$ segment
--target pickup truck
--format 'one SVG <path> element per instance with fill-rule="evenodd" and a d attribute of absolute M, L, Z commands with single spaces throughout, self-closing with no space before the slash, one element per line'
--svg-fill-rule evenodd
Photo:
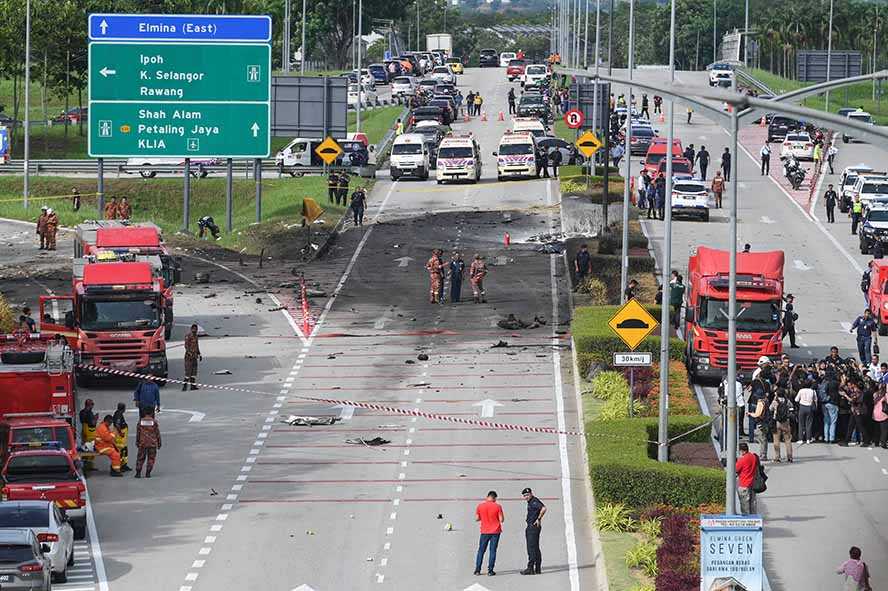
<path fill-rule="evenodd" d="M 66 514 L 73 529 L 75 539 L 84 539 L 86 535 L 86 486 L 82 478 L 68 452 L 58 449 L 47 448 L 14 452 L 9 455 L 0 474 L 3 480 L 3 486 L 0 492 L 3 501 L 30 500 L 44 500 L 53 501 Z"/>
<path fill-rule="evenodd" d="M 77 447 L 76 435 L 72 426 L 67 420 L 53 416 L 51 413 L 21 413 L 19 414 L 8 414 L 0 418 L 0 465 L 2 465 L 11 453 L 21 451 L 49 446 L 56 447 L 68 453 L 75 464 L 79 469 L 81 460 Z"/>

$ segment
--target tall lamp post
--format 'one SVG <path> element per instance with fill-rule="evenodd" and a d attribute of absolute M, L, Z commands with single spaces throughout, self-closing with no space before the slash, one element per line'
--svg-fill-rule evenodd
<path fill-rule="evenodd" d="M 24 100 L 25 104 L 24 135 L 24 173 L 23 196 L 23 206 L 26 210 L 29 205 L 29 167 L 30 145 L 29 141 L 30 121 L 29 109 L 30 105 L 29 97 L 30 79 L 30 0 L 26 0 L 26 28 L 25 51 L 25 77 Z"/>
<path fill-rule="evenodd" d="M 300 74 L 304 76 L 305 72 L 305 65 L 307 56 L 306 37 L 306 23 L 307 19 L 306 0 L 303 0 L 302 5 L 302 26 L 301 37 L 300 60 Z"/>
<path fill-rule="evenodd" d="M 628 73 L 629 85 L 627 91 L 627 113 L 624 149 L 625 166 L 624 181 L 624 198 L 622 214 L 621 280 L 621 302 L 626 303 L 626 291 L 628 283 L 628 236 L 631 170 L 631 145 L 632 127 L 631 112 L 633 104 L 633 92 L 632 83 L 634 64 L 634 43 L 635 39 L 634 22 L 634 0 L 629 0 L 629 33 L 628 56 Z"/>
<path fill-rule="evenodd" d="M 830 0 L 829 20 L 828 29 L 828 38 L 827 61 L 826 81 L 829 82 L 831 78 L 831 60 L 832 40 L 834 5 L 833 0 Z M 827 89 L 825 96 L 825 111 L 829 111 L 830 92 Z"/>
<path fill-rule="evenodd" d="M 356 132 L 361 132 L 361 113 L 363 93 L 362 72 L 361 62 L 362 58 L 362 0 L 358 0 L 358 19 L 357 42 L 357 61 L 356 65 L 357 71 L 357 82 L 358 92 L 356 108 Z"/>

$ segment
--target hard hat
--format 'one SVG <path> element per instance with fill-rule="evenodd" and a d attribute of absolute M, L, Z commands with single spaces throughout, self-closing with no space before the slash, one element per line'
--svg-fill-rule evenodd
<path fill-rule="evenodd" d="M 53 213 L 53 209 L 52 208 L 48 208 L 47 211 L 48 214 L 52 214 Z"/>
<path fill-rule="evenodd" d="M 48 207 L 44 205 L 44 206 L 41 207 L 41 210 L 45 211 L 46 209 L 47 211 Z"/>
<path fill-rule="evenodd" d="M 761 356 L 758 360 L 757 365 L 761 366 L 764 365 L 768 364 L 771 362 L 768 356 Z"/>

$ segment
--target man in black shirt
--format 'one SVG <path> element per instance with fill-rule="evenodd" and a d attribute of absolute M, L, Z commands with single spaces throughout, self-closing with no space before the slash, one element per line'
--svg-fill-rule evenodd
<path fill-rule="evenodd" d="M 582 285 L 587 277 L 591 272 L 591 256 L 588 250 L 587 244 L 582 244 L 575 257 L 575 264 L 576 286 L 578 287 Z"/>
<path fill-rule="evenodd" d="M 695 157 L 700 168 L 701 176 L 700 175 L 701 180 L 706 180 L 707 170 L 709 164 L 710 156 L 704 145 L 700 150 Z"/>
<path fill-rule="evenodd" d="M 834 211 L 839 197 L 833 187 L 833 184 L 829 184 L 826 192 L 824 196 L 825 205 L 827 213 L 827 223 L 834 223 L 835 221 Z"/>
<path fill-rule="evenodd" d="M 531 488 L 523 488 L 522 494 L 527 503 L 526 529 L 525 533 L 528 557 L 528 567 L 524 570 L 520 571 L 522 575 L 528 575 L 541 574 L 541 562 L 542 558 L 539 543 L 541 531 L 541 521 L 547 510 L 546 506 L 537 498 L 533 494 Z"/>
<path fill-rule="evenodd" d="M 730 182 L 731 168 L 731 154 L 728 148 L 726 147 L 721 157 L 721 166 L 725 180 L 725 182 Z"/>

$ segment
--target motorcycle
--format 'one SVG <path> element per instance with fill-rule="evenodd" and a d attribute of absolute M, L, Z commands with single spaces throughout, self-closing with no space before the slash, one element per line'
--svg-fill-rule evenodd
<path fill-rule="evenodd" d="M 797 159 L 794 156 L 788 155 L 786 156 L 781 156 L 781 160 L 783 167 L 783 172 L 784 176 L 789 182 L 794 190 L 798 190 L 803 182 L 807 173 L 807 170 L 801 167 Z"/>

